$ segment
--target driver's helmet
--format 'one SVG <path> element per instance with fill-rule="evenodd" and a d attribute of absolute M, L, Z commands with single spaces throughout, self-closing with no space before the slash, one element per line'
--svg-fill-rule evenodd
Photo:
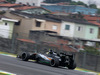
<path fill-rule="evenodd" d="M 50 50 L 49 53 L 52 54 L 53 54 L 53 50 Z"/>

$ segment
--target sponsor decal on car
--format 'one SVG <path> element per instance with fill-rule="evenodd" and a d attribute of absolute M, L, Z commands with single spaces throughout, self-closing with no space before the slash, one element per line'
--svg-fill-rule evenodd
<path fill-rule="evenodd" d="M 44 55 L 43 54 L 39 54 L 40 56 L 46 60 L 51 60 L 51 58 L 47 57 Z"/>

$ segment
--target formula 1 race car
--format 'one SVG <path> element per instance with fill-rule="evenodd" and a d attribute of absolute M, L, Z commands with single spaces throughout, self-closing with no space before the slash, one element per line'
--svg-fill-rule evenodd
<path fill-rule="evenodd" d="M 69 55 L 62 53 L 59 54 L 55 53 L 49 54 L 51 53 L 46 54 L 36 53 L 30 53 L 25 52 L 21 53 L 21 55 L 18 55 L 16 56 L 24 61 L 28 61 L 29 59 L 34 60 L 36 60 L 37 63 L 44 63 L 53 67 L 64 66 L 62 67 L 67 67 L 69 69 L 75 69 L 76 68 L 76 64 L 74 60 L 74 56 L 73 55 Z"/>

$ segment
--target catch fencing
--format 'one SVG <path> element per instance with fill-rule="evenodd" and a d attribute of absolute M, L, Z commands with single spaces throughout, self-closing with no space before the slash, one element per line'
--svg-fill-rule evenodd
<path fill-rule="evenodd" d="M 85 53 L 81 52 L 77 52 L 79 53 L 76 53 L 76 55 L 75 59 L 78 67 L 87 69 L 100 72 L 100 56 L 91 54 L 84 52 Z"/>

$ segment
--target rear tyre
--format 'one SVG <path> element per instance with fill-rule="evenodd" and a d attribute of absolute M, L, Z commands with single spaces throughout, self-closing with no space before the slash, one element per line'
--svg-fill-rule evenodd
<path fill-rule="evenodd" d="M 52 59 L 50 63 L 50 66 L 54 67 L 58 67 L 59 65 L 59 60 L 57 59 Z"/>
<path fill-rule="evenodd" d="M 76 68 L 76 63 L 74 61 L 72 64 L 71 62 L 68 66 L 67 65 L 68 69 L 72 69 L 72 70 Z"/>
<path fill-rule="evenodd" d="M 24 61 L 28 61 L 30 56 L 30 54 L 28 53 L 22 53 L 21 59 Z"/>

